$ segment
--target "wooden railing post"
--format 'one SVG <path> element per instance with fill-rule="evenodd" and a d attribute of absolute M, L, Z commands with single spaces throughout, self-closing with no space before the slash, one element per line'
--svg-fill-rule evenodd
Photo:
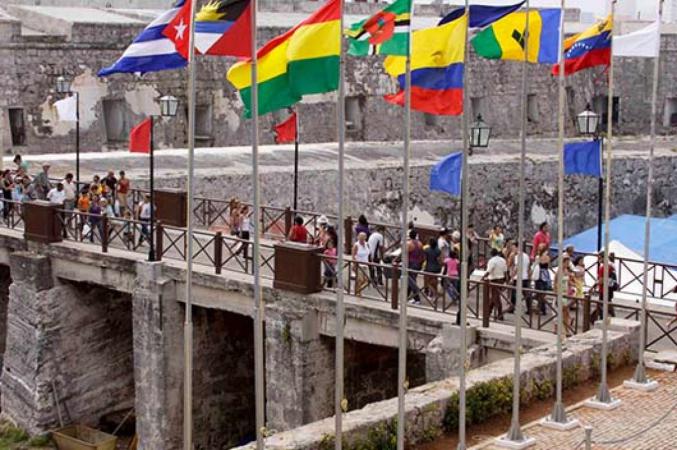
<path fill-rule="evenodd" d="M 483 281 L 483 287 L 482 318 L 482 327 L 488 328 L 490 324 L 491 304 L 489 296 L 489 291 L 490 289 L 488 281 Z"/>
<path fill-rule="evenodd" d="M 585 332 L 590 330 L 591 322 L 591 298 L 590 293 L 586 293 L 583 302 L 583 331 Z"/>
<path fill-rule="evenodd" d="M 351 254 L 352 250 L 353 240 L 353 229 L 352 225 L 353 221 L 351 216 L 347 216 L 344 220 L 344 231 L 345 235 L 344 248 L 344 254 Z"/>
<path fill-rule="evenodd" d="M 103 254 L 108 252 L 109 238 L 109 227 L 110 225 L 108 216 L 104 214 L 102 217 L 101 243 L 101 245 Z"/>
<path fill-rule="evenodd" d="M 221 231 L 218 231 L 215 236 L 214 241 L 214 252 L 215 274 L 221 274 L 223 262 L 223 235 Z"/>
<path fill-rule="evenodd" d="M 164 235 L 163 227 L 163 223 L 160 221 L 156 221 L 155 228 L 155 237 L 156 241 L 155 250 L 155 261 L 161 261 L 163 253 L 163 233 Z"/>
<path fill-rule="evenodd" d="M 399 267 L 394 261 L 392 265 L 391 288 L 391 307 L 393 310 L 397 310 L 399 306 L 399 299 L 400 277 L 400 272 Z"/>
<path fill-rule="evenodd" d="M 293 221 L 293 215 L 290 207 L 286 207 L 284 213 L 285 226 L 284 231 L 284 236 L 285 240 L 286 238 L 289 234 L 290 233 Z"/>

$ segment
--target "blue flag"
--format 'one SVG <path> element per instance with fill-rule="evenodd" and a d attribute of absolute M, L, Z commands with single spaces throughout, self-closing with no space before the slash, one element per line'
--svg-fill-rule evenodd
<path fill-rule="evenodd" d="M 588 175 L 596 177 L 602 177 L 602 155 L 601 140 L 594 140 L 587 142 L 580 142 L 565 144 L 564 149 L 564 170 L 566 175 L 578 174 L 583 175 Z"/>
<path fill-rule="evenodd" d="M 469 29 L 483 28 L 498 20 L 506 15 L 518 10 L 526 1 L 522 1 L 513 5 L 503 6 L 470 5 L 470 16 Z M 438 25 L 441 25 L 457 19 L 465 13 L 465 8 L 459 8 L 454 10 L 441 19 Z"/>
<path fill-rule="evenodd" d="M 99 71 L 97 76 L 104 77 L 116 73 L 143 73 L 180 68 L 187 66 L 187 61 L 176 49 L 174 42 L 162 33 L 183 7 L 185 0 L 179 0 L 173 8 L 163 13 L 146 27 L 135 39 L 116 62 L 112 65 Z"/>
<path fill-rule="evenodd" d="M 432 168 L 430 179 L 430 190 L 446 192 L 454 196 L 461 196 L 461 180 L 463 157 L 463 152 L 455 152 L 445 157 Z"/>

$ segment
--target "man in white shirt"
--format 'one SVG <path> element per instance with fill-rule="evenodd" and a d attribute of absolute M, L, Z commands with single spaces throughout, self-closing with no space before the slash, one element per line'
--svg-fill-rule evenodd
<path fill-rule="evenodd" d="M 142 224 L 141 229 L 141 234 L 139 238 L 139 242 L 138 246 L 142 244 L 144 239 L 148 240 L 152 239 L 151 238 L 149 230 L 149 225 L 151 218 L 151 203 L 149 194 L 145 194 L 143 199 L 138 208 L 138 217 Z"/>
<path fill-rule="evenodd" d="M 522 250 L 520 253 L 517 242 L 512 242 L 511 247 L 510 258 L 512 258 L 510 272 L 510 278 L 512 283 L 517 287 L 518 278 L 519 256 L 521 253 L 522 263 L 522 274 L 520 278 L 523 289 L 528 289 L 531 287 L 530 272 L 530 265 L 531 263 L 529 254 Z M 513 289 L 511 295 L 511 301 L 512 305 L 507 312 L 510 313 L 514 312 L 516 301 L 516 289 Z M 523 298 L 527 298 L 527 294 L 525 293 Z M 528 305 L 530 302 L 526 301 Z"/>
<path fill-rule="evenodd" d="M 64 209 L 68 211 L 72 211 L 75 206 L 76 198 L 77 186 L 73 179 L 73 173 L 68 173 L 62 183 L 65 197 L 64 202 Z"/>
<path fill-rule="evenodd" d="M 443 262 L 450 254 L 451 246 L 449 240 L 449 231 L 447 228 L 443 228 L 440 232 L 438 239 L 438 247 L 441 253 L 441 258 Z"/>
<path fill-rule="evenodd" d="M 383 233 L 385 229 L 383 225 L 378 225 L 375 229 L 369 236 L 367 243 L 370 250 L 370 262 L 377 264 L 380 264 L 382 260 L 384 247 L 384 238 Z M 383 285 L 383 278 L 382 269 L 380 266 L 376 267 L 369 265 L 370 279 L 374 285 Z"/>
<path fill-rule="evenodd" d="M 507 263 L 498 250 L 494 248 L 491 251 L 491 257 L 487 263 L 487 268 L 482 280 L 488 280 L 491 285 L 489 286 L 488 299 L 484 300 L 489 302 L 488 309 L 489 317 L 495 308 L 497 309 L 498 320 L 503 320 L 503 315 L 501 297 L 501 288 L 495 285 L 506 283 Z"/>
<path fill-rule="evenodd" d="M 65 197 L 64 187 L 62 183 L 57 183 L 56 187 L 51 189 L 47 194 L 47 198 L 51 204 L 56 205 L 63 205 Z"/>

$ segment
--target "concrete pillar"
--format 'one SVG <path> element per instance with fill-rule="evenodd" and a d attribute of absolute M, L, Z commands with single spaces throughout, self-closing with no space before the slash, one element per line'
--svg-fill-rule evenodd
<path fill-rule="evenodd" d="M 137 275 L 133 297 L 134 374 L 136 398 L 135 407 L 140 450 L 172 450 L 181 448 L 182 438 L 182 417 L 183 403 L 182 398 L 183 350 L 183 311 L 176 299 L 175 283 L 162 276 L 162 263 L 142 262 L 137 262 Z"/>
<path fill-rule="evenodd" d="M 64 423 L 77 422 L 95 426 L 105 414 L 133 407 L 134 389 L 133 377 L 131 304 L 129 295 L 87 284 L 58 283 L 53 277 L 49 258 L 27 252 L 16 252 L 10 256 L 11 283 L 8 310 L 6 351 L 1 379 L 2 397 L 2 411 L 30 433 L 39 433 L 59 425 L 57 403 Z"/>
<path fill-rule="evenodd" d="M 460 334 L 461 330 L 458 326 L 444 325 L 440 334 L 430 342 L 426 348 L 426 382 L 438 381 L 458 374 L 459 367 L 462 362 L 460 347 Z M 468 356 L 472 367 L 479 366 L 482 358 L 482 353 L 479 347 L 474 344 L 476 339 L 476 329 L 470 326 L 467 330 L 467 342 L 469 343 Z"/>
<path fill-rule="evenodd" d="M 320 338 L 318 317 L 315 311 L 287 315 L 275 310 L 267 309 L 265 329 L 266 341 L 265 355 L 266 381 L 266 415 L 268 428 L 280 431 L 297 427 L 332 415 L 334 402 L 334 340 Z"/>

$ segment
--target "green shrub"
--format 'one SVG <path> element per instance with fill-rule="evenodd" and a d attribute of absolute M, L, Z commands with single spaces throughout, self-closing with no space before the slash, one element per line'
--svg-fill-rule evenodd
<path fill-rule="evenodd" d="M 490 382 L 480 383 L 468 389 L 466 397 L 466 423 L 469 425 L 480 423 L 493 416 L 510 411 L 512 406 L 513 396 L 512 390 L 513 386 L 512 379 L 507 377 L 496 380 Z M 443 424 L 446 431 L 451 432 L 456 431 L 458 427 L 459 401 L 458 394 L 454 393 L 451 398 L 445 414 Z"/>

